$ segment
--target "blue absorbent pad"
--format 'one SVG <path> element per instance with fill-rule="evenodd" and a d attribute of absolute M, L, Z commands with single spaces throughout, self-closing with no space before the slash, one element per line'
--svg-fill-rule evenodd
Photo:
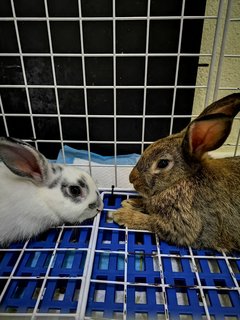
<path fill-rule="evenodd" d="M 133 153 L 132 154 L 113 156 L 104 156 L 91 152 L 90 151 L 91 162 L 92 162 L 105 165 L 135 165 L 141 155 Z M 67 164 L 72 164 L 74 163 L 74 159 L 80 159 L 84 160 L 89 161 L 89 155 L 88 151 L 84 150 L 78 150 L 73 148 L 66 145 L 65 144 L 64 149 L 65 159 Z M 63 154 L 62 150 L 60 150 L 57 158 L 57 162 L 61 163 L 64 162 Z"/>

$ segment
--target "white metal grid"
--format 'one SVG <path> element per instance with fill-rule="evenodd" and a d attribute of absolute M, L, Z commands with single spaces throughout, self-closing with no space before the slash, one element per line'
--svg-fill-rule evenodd
<path fill-rule="evenodd" d="M 197 114 L 190 115 L 182 114 L 175 115 L 175 106 L 177 89 L 189 89 L 193 88 L 203 90 L 205 98 L 205 105 L 211 102 L 211 100 L 231 92 L 238 90 L 240 86 L 221 86 L 222 68 L 224 59 L 239 59 L 239 54 L 231 54 L 226 48 L 226 40 L 228 36 L 228 26 L 232 23 L 239 23 L 240 18 L 235 16 L 231 18 L 231 9 L 233 5 L 237 7 L 237 1 L 219 1 L 216 15 L 194 16 L 184 15 L 185 1 L 182 2 L 181 16 L 150 16 L 151 1 L 147 1 L 147 16 L 127 17 L 120 17 L 115 15 L 115 1 L 112 2 L 112 17 L 83 17 L 81 10 L 81 0 L 78 1 L 79 17 L 50 17 L 48 11 L 48 1 L 44 0 L 45 13 L 46 17 L 20 17 L 16 16 L 14 0 L 11 0 L 11 6 L 14 17 L 1 17 L 0 21 L 13 21 L 14 23 L 19 53 L 1 53 L 0 56 L 19 57 L 23 73 L 24 84 L 4 85 L 0 85 L 0 88 L 24 88 L 26 91 L 29 114 L 9 113 L 4 112 L 4 106 L 0 99 L 0 105 L 5 129 L 7 136 L 9 133 L 6 117 L 19 117 L 30 116 L 35 146 L 38 147 L 38 142 L 45 142 L 49 143 L 60 142 L 63 152 L 63 157 L 65 160 L 64 144 L 73 143 L 77 141 L 63 139 L 61 119 L 71 117 L 84 118 L 86 122 L 87 136 L 87 140 L 77 142 L 86 144 L 89 152 L 89 169 L 91 173 L 91 144 L 114 144 L 115 170 L 115 185 L 118 187 L 116 158 L 118 154 L 117 149 L 117 144 L 141 145 L 141 151 L 143 151 L 146 145 L 152 142 L 144 140 L 144 135 L 146 128 L 146 119 L 161 118 L 170 119 L 170 133 L 172 133 L 173 127 L 173 119 L 178 118 L 193 117 Z M 94 141 L 90 140 L 89 129 L 89 119 L 94 118 L 102 118 L 103 114 L 93 115 L 88 114 L 88 100 L 87 91 L 93 89 L 113 89 L 113 114 L 104 115 L 104 118 L 114 119 L 114 132 L 112 141 Z M 197 54 L 181 52 L 181 43 L 183 27 L 183 20 L 204 19 L 205 22 L 211 20 L 215 22 L 215 35 L 213 44 L 209 47 L 207 52 L 201 52 Z M 150 21 L 157 20 L 172 20 L 180 20 L 180 28 L 178 44 L 178 49 L 176 53 L 149 53 L 149 27 Z M 116 21 L 124 21 L 122 20 L 137 21 L 146 21 L 146 48 L 145 53 L 116 53 Z M 84 40 L 82 23 L 85 21 L 111 21 L 113 26 L 113 53 L 85 53 L 84 48 Z M 81 53 L 54 53 L 52 47 L 51 30 L 50 21 L 79 21 L 80 33 Z M 22 21 L 41 21 L 46 22 L 50 50 L 49 53 L 23 53 L 19 34 L 18 23 Z M 210 62 L 210 66 L 206 83 L 192 86 L 186 85 L 178 85 L 178 77 L 180 57 L 192 57 L 207 58 Z M 116 78 L 116 59 L 119 57 L 145 57 L 144 85 L 117 85 Z M 148 66 L 148 59 L 151 57 L 176 57 L 177 60 L 174 85 L 156 85 L 152 86 L 147 84 Z M 113 58 L 113 85 L 88 85 L 86 81 L 85 59 L 89 57 L 109 57 Z M 55 57 L 82 57 L 83 85 L 58 85 L 55 70 Z M 50 57 L 53 77 L 53 85 L 33 85 L 28 83 L 26 73 L 24 57 Z M 117 115 L 116 94 L 116 89 L 143 89 L 143 111 L 142 115 Z M 173 98 L 170 115 L 161 114 L 161 110 L 158 115 L 150 115 L 146 114 L 146 98 L 148 89 L 168 89 L 173 89 Z M 58 89 L 84 89 L 85 111 L 84 115 L 61 114 L 59 104 Z M 32 88 L 53 88 L 55 93 L 57 114 L 45 114 L 33 113 L 29 91 Z M 138 141 L 117 141 L 117 119 L 138 118 L 142 119 L 142 139 Z M 34 123 L 34 117 L 57 118 L 60 132 L 60 140 L 52 140 L 50 136 L 48 140 L 37 139 Z M 234 142 L 228 143 L 229 147 L 235 148 L 234 154 L 237 154 L 239 141 L 239 132 Z M 225 21 L 223 31 L 221 31 L 223 21 Z M 236 42 L 239 40 L 236 33 Z M 237 117 L 235 121 L 240 121 Z"/>
<path fill-rule="evenodd" d="M 240 59 L 240 53 L 231 54 L 226 46 L 226 42 L 229 35 L 229 25 L 240 22 L 240 16 L 232 16 L 232 7 L 239 5 L 238 1 L 230 1 L 220 0 L 217 5 L 216 14 L 207 14 L 203 16 L 184 16 L 185 0 L 182 3 L 181 16 L 151 16 L 151 0 L 147 0 L 147 16 L 116 17 L 116 5 L 115 0 L 112 1 L 112 17 L 82 17 L 81 0 L 78 0 L 79 17 L 49 17 L 48 1 L 44 0 L 45 17 L 17 17 L 15 10 L 15 0 L 10 0 L 13 17 L 0 17 L 0 21 L 13 21 L 16 34 L 19 53 L 0 53 L 0 59 L 5 56 L 14 57 L 19 57 L 23 73 L 24 84 L 14 84 L 0 85 L 0 88 L 24 88 L 26 91 L 28 107 L 28 113 L 6 113 L 0 95 L 0 108 L 6 133 L 9 134 L 7 118 L 30 116 L 35 146 L 42 142 L 51 143 L 60 142 L 63 154 L 65 159 L 64 144 L 75 143 L 75 140 L 68 140 L 63 138 L 61 120 L 72 116 L 85 119 L 87 131 L 87 140 L 77 141 L 81 143 L 87 143 L 89 155 L 89 170 L 92 171 L 91 154 L 91 144 L 113 144 L 115 161 L 110 167 L 114 167 L 115 175 L 115 186 L 119 186 L 117 175 L 118 167 L 116 159 L 118 155 L 117 148 L 118 144 L 140 145 L 142 152 L 146 145 L 152 142 L 144 140 L 146 125 L 146 119 L 171 119 L 170 134 L 173 129 L 173 120 L 176 118 L 195 117 L 197 113 L 186 115 L 181 114 L 175 115 L 176 93 L 178 89 L 192 89 L 204 91 L 204 99 L 202 107 L 219 97 L 239 90 L 239 86 L 221 85 L 221 81 L 223 77 L 222 69 L 225 59 Z M 0 279 L 7 280 L 0 296 L 0 301 L 6 292 L 11 281 L 17 279 L 30 281 L 37 279 L 33 277 L 21 276 L 17 277 L 15 273 L 25 252 L 50 252 L 51 257 L 46 274 L 40 280 L 42 281 L 38 291 L 36 304 L 30 315 L 26 313 L 17 314 L 8 313 L 0 314 L 1 319 L 17 319 L 23 317 L 27 319 L 84 319 L 87 303 L 89 287 L 91 283 L 101 283 L 101 280 L 91 279 L 93 265 L 96 254 L 108 254 L 110 252 L 96 249 L 96 242 L 98 233 L 101 229 L 98 216 L 95 220 L 93 226 L 87 226 L 91 231 L 91 238 L 87 249 L 78 248 L 87 254 L 83 276 L 75 279 L 81 281 L 81 285 L 76 293 L 79 302 L 76 312 L 71 314 L 38 313 L 38 308 L 44 293 L 46 282 L 51 279 L 65 279 L 61 277 L 52 277 L 50 273 L 56 254 L 61 251 L 73 250 L 59 247 L 59 242 L 66 226 L 60 227 L 55 247 L 51 248 L 30 249 L 27 241 L 21 249 L 1 249 L 0 253 L 13 251 L 19 254 L 9 277 L 1 277 Z M 88 113 L 88 98 L 87 91 L 92 89 L 113 89 L 113 114 L 104 115 L 104 118 L 114 119 L 114 132 L 112 141 L 94 141 L 90 139 L 89 130 L 89 118 L 102 118 L 103 114 L 92 115 Z M 208 298 L 205 293 L 207 289 L 220 290 L 222 289 L 204 286 L 201 282 L 198 260 L 203 259 L 209 260 L 212 268 L 216 268 L 214 263 L 216 256 L 204 256 L 194 255 L 193 250 L 189 248 L 189 253 L 180 257 L 174 254 L 167 255 L 161 253 L 161 246 L 156 239 L 156 255 L 152 257 L 161 281 L 162 295 L 159 299 L 164 306 L 164 314 L 161 319 L 169 319 L 169 315 L 166 291 L 170 286 L 164 279 L 164 272 L 162 259 L 166 257 L 172 259 L 175 270 L 178 270 L 178 259 L 189 259 L 197 279 L 197 287 L 200 293 L 205 312 L 205 319 L 211 319 Z M 208 51 L 199 53 L 181 53 L 181 45 L 183 22 L 189 19 L 204 19 L 204 21 L 214 21 L 215 33 L 214 42 L 208 47 Z M 178 47 L 177 53 L 149 53 L 149 35 L 150 21 L 157 20 L 174 20 L 180 20 L 180 27 Z M 146 49 L 144 53 L 118 53 L 116 49 L 116 22 L 125 20 L 134 21 L 146 21 Z M 85 53 L 83 29 L 82 25 L 84 21 L 111 21 L 113 28 L 113 53 Z M 81 53 L 53 53 L 50 21 L 75 21 L 79 22 Z M 22 21 L 41 21 L 46 23 L 50 51 L 46 53 L 27 53 L 22 51 L 21 41 L 17 24 Z M 181 57 L 198 57 L 211 62 L 206 82 L 192 86 L 186 85 L 178 85 L 179 61 Z M 125 57 L 145 57 L 144 72 L 144 85 L 118 85 L 116 78 L 116 59 Z M 147 81 L 148 69 L 148 62 L 150 57 L 176 57 L 177 61 L 174 85 L 149 85 Z M 113 85 L 89 85 L 86 80 L 85 59 L 93 57 L 105 57 L 113 59 Z M 61 85 L 57 84 L 55 60 L 58 57 L 78 57 L 82 59 L 83 85 Z M 24 57 L 50 57 L 53 79 L 53 85 L 33 85 L 28 83 L 24 61 Z M 143 89 L 143 115 L 117 115 L 117 89 Z M 174 89 L 173 99 L 170 115 L 159 114 L 155 115 L 147 115 L 146 110 L 147 89 Z M 61 114 L 58 89 L 84 89 L 85 115 Z M 45 114 L 33 113 L 29 90 L 34 88 L 48 88 L 54 89 L 57 110 L 57 114 Z M 142 138 L 138 141 L 117 141 L 117 119 L 138 118 L 142 120 Z M 48 118 L 57 117 L 60 131 L 60 139 L 37 139 L 34 123 L 34 117 L 44 117 Z M 124 282 L 113 282 L 113 285 L 123 285 L 123 293 L 119 298 L 123 303 L 123 311 L 119 318 L 127 320 L 127 303 L 126 296 L 127 288 L 132 286 L 147 287 L 155 286 L 153 284 L 143 283 L 133 284 L 128 281 L 127 266 L 127 257 L 132 254 L 128 250 L 128 234 L 131 230 L 121 231 L 125 233 L 125 251 L 115 253 L 124 256 Z M 234 270 L 234 262 L 237 258 L 233 256 L 227 256 L 223 253 L 218 259 L 226 261 L 235 286 L 231 289 L 240 293 L 239 285 L 234 275 L 239 271 Z M 238 128 L 234 142 L 228 143 L 228 147 L 234 147 L 233 154 L 237 154 L 239 147 L 240 131 Z M 90 317 L 100 318 L 102 314 L 97 312 Z M 240 117 L 236 117 L 235 123 L 239 124 Z M 235 40 L 239 42 L 239 35 L 235 34 Z M 85 226 L 79 226 L 75 229 L 87 228 Z M 145 319 L 144 314 L 137 315 Z M 192 319 L 186 315 L 186 320 Z M 233 316 L 232 320 L 237 320 Z"/>

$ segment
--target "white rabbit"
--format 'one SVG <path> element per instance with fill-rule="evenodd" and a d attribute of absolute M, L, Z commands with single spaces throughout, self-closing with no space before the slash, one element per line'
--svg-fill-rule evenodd
<path fill-rule="evenodd" d="M 103 209 L 103 203 L 101 199 L 97 188 L 94 182 L 90 176 L 78 168 L 64 165 L 49 163 L 45 157 L 30 145 L 18 139 L 6 138 L 0 137 L 0 172 L 0 244 L 7 244 L 11 242 L 31 238 L 51 227 L 67 223 L 76 224 L 94 216 Z"/>

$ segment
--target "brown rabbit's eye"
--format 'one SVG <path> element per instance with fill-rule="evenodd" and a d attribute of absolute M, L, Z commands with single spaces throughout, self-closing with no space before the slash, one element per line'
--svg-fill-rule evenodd
<path fill-rule="evenodd" d="M 169 160 L 165 159 L 161 159 L 158 163 L 157 167 L 160 169 L 166 168 L 168 166 L 169 162 Z"/>
<path fill-rule="evenodd" d="M 70 192 L 72 196 L 76 197 L 80 195 L 81 195 L 81 190 L 79 186 L 70 186 L 69 188 L 69 192 Z"/>

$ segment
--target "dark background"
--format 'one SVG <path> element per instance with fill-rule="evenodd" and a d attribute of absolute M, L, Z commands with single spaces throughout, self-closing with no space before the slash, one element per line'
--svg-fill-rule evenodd
<path fill-rule="evenodd" d="M 27 18 L 45 18 L 46 14 L 43 0 L 15 0 L 14 4 L 26 78 L 33 117 L 33 124 L 30 117 L 26 90 L 24 86 L 24 78 L 10 0 L 0 0 L 0 17 L 10 18 L 0 21 L 0 59 L 0 91 L 4 113 L 10 136 L 29 140 L 33 138 L 33 127 L 35 127 L 36 140 L 45 140 L 37 143 L 40 151 L 50 158 L 56 158 L 60 147 L 60 121 L 64 143 L 79 149 L 87 149 L 87 128 L 85 116 L 87 110 L 89 117 L 88 121 L 90 145 L 91 151 L 106 155 L 114 155 L 114 117 L 114 100 L 113 15 L 112 0 L 81 0 L 83 43 L 80 43 L 80 30 L 78 0 L 47 0 L 51 35 L 60 114 L 69 116 L 58 119 L 57 114 L 56 94 L 53 87 L 54 81 L 50 54 L 50 47 L 46 19 L 28 20 Z M 116 34 L 115 52 L 124 55 L 116 57 L 116 126 L 117 154 L 141 152 L 141 144 L 135 143 L 142 140 L 145 63 L 145 56 L 134 56 L 134 54 L 146 54 L 147 10 L 148 0 L 115 0 Z M 167 118 L 146 117 L 144 137 L 146 144 L 169 134 L 174 89 L 160 86 L 174 86 L 177 56 L 163 56 L 170 53 L 177 53 L 179 38 L 182 0 L 170 0 L 166 1 L 152 0 L 150 10 L 148 54 L 164 54 L 161 56 L 148 56 L 146 100 L 146 115 L 163 115 Z M 175 117 L 173 123 L 173 133 L 188 125 L 189 117 L 178 119 L 177 115 L 191 115 L 194 90 L 183 86 L 195 86 L 198 67 L 198 56 L 180 56 L 177 85 L 184 87 L 176 89 Z M 188 18 L 191 16 L 204 16 L 205 1 L 194 1 L 188 0 L 185 5 L 181 49 L 181 53 L 199 53 L 202 33 L 203 19 Z M 82 57 L 74 55 L 83 52 L 88 55 L 84 57 L 87 90 L 85 99 L 83 86 L 84 82 Z M 0 114 L 0 135 L 6 135 L 2 114 Z M 102 141 L 109 141 L 109 143 L 96 143 Z M 70 16 L 74 21 L 66 20 Z M 128 86 L 137 86 L 140 88 L 132 88 Z M 79 86 L 74 88 L 68 86 Z"/>

